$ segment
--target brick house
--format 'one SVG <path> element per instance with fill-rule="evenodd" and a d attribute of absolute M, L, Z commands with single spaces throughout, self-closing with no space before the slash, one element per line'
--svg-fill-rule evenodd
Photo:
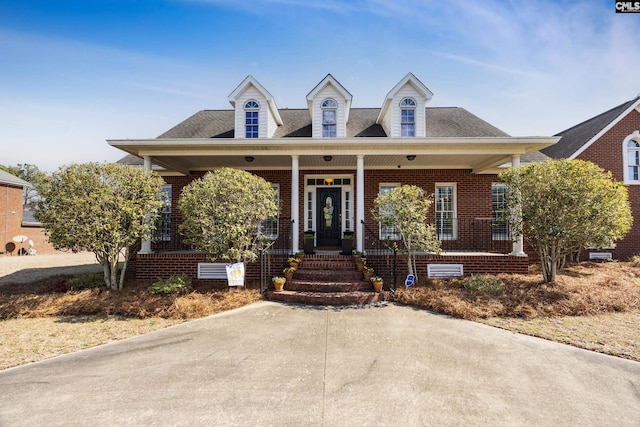
<path fill-rule="evenodd" d="M 0 243 L 1 241 L 0 253 L 7 255 L 15 255 L 27 253 L 30 248 L 39 254 L 51 254 L 56 252 L 48 241 L 41 224 L 34 219 L 32 213 L 23 207 L 23 193 L 25 187 L 31 187 L 31 184 L 0 169 Z M 20 236 L 26 237 L 23 242 L 16 238 Z"/>
<path fill-rule="evenodd" d="M 109 144 L 128 153 L 121 163 L 140 164 L 161 174 L 166 183 L 168 205 L 159 235 L 151 242 L 144 242 L 131 265 L 138 279 L 153 279 L 179 272 L 198 277 L 198 263 L 207 262 L 206 254 L 195 253 L 183 244 L 177 229 L 182 215 L 175 207 L 182 188 L 208 171 L 221 167 L 240 168 L 262 177 L 271 183 L 278 194 L 281 216 L 265 225 L 265 231 L 276 241 L 286 240 L 285 250 L 292 254 L 310 242 L 315 250 L 338 250 L 345 233 L 353 235 L 354 249 L 365 252 L 370 259 L 386 251 L 379 242 L 395 238 L 392 230 L 382 228 L 374 222 L 370 213 L 377 194 L 405 184 L 418 185 L 434 196 L 433 221 L 445 252 L 439 255 L 421 254 L 418 260 L 419 273 L 424 275 L 446 265 L 462 266 L 464 274 L 507 271 L 525 272 L 528 264 L 521 239 L 510 235 L 507 226 L 499 220 L 504 206 L 504 187 L 497 182 L 497 174 L 502 168 L 528 161 L 542 149 L 557 142 L 558 137 L 512 137 L 462 108 L 435 108 L 427 106 L 434 94 L 410 72 L 384 95 L 382 106 L 374 108 L 352 108 L 352 94 L 329 73 L 306 96 L 306 109 L 278 109 L 273 96 L 252 76 L 248 76 L 229 94 L 230 110 L 201 110 L 157 138 L 136 140 L 108 140 Z M 248 279 L 262 277 L 259 265 L 249 265 Z M 378 271 L 389 268 L 388 261 L 378 260 Z"/>
<path fill-rule="evenodd" d="M 615 248 L 606 249 L 615 259 L 626 259 L 634 255 L 640 254 L 640 180 L 640 97 L 639 96 L 557 134 L 561 138 L 558 143 L 541 150 L 543 154 L 555 159 L 567 158 L 590 161 L 611 172 L 615 179 L 625 184 L 628 190 L 630 203 L 634 220 L 633 228 L 623 240 L 616 242 Z M 592 250 L 585 253 L 595 252 L 602 254 L 602 250 Z"/>

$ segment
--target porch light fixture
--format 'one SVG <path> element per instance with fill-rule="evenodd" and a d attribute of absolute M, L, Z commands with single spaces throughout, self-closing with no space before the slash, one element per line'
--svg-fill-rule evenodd
<path fill-rule="evenodd" d="M 250 163 L 254 161 L 254 157 L 252 156 L 246 156 L 244 157 L 245 161 Z"/>
<path fill-rule="evenodd" d="M 325 183 L 329 184 L 329 185 L 333 183 L 334 181 L 334 179 L 329 177 L 330 178 L 326 178 L 324 179 Z"/>
<path fill-rule="evenodd" d="M 328 155 L 324 155 L 326 156 L 323 156 L 323 158 L 326 162 L 330 162 L 332 160 L 332 156 Z"/>
<path fill-rule="evenodd" d="M 416 156 L 417 155 L 407 155 L 406 157 L 408 161 L 412 161 L 415 160 Z"/>

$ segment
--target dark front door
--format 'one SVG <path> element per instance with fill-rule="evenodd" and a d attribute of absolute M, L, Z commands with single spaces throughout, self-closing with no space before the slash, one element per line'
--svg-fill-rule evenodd
<path fill-rule="evenodd" d="M 317 188 L 317 219 L 316 242 L 316 246 L 339 246 L 341 243 L 341 188 Z"/>

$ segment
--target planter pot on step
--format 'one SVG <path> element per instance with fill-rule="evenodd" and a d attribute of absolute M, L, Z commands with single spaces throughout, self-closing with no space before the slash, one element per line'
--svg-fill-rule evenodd
<path fill-rule="evenodd" d="M 374 288 L 375 291 L 379 293 L 380 292 L 381 292 L 383 285 L 383 281 L 373 281 L 372 284 Z"/>

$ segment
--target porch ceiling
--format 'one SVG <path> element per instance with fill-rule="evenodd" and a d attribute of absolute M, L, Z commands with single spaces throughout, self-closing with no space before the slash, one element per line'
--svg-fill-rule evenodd
<path fill-rule="evenodd" d="M 432 138 L 410 139 L 377 138 L 364 140 L 360 138 L 323 140 L 311 139 L 300 140 L 284 139 L 250 140 L 242 139 L 162 139 L 140 140 L 108 140 L 109 144 L 139 157 L 150 156 L 153 163 L 163 167 L 169 171 L 187 174 L 191 171 L 206 170 L 224 166 L 248 169 L 291 169 L 291 155 L 299 155 L 300 169 L 356 169 L 357 155 L 364 155 L 365 168 L 470 169 L 477 173 L 493 173 L 501 164 L 510 163 L 513 154 L 524 155 L 554 144 L 560 138 L 554 137 L 527 137 L 521 138 L 505 137 L 501 138 Z M 409 161 L 406 156 L 415 156 L 415 160 Z M 324 156 L 332 156 L 330 161 L 324 160 Z M 252 157 L 254 161 L 248 162 L 245 157 Z"/>

